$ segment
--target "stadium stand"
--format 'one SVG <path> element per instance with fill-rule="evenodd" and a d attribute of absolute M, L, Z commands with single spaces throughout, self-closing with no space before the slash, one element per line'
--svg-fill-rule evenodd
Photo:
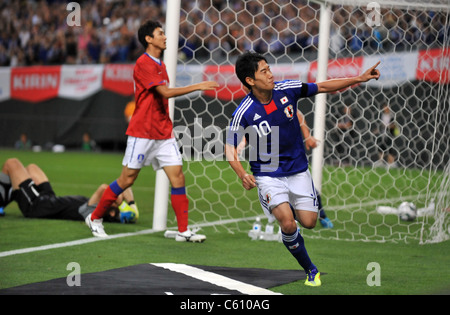
<path fill-rule="evenodd" d="M 166 0 L 137 1 L 133 0 L 111 0 L 79 1 L 81 10 L 81 27 L 68 27 L 66 19 L 68 14 L 67 1 L 56 0 L 36 1 L 21 1 L 5 0 L 0 3 L 0 66 L 12 66 L 113 63 L 133 63 L 142 51 L 135 34 L 142 20 L 155 19 L 165 23 Z M 315 17 L 318 8 L 318 4 L 307 4 L 306 0 L 279 1 L 268 3 L 264 1 L 239 1 L 200 0 L 196 1 L 181 1 L 180 56 L 186 60 L 193 58 L 209 60 L 213 51 L 219 52 L 214 57 L 223 57 L 223 61 L 245 50 L 253 50 L 259 52 L 299 52 L 314 59 L 318 41 L 319 22 Z M 331 51 L 335 56 L 343 57 L 349 53 L 353 55 L 373 51 L 404 51 L 420 49 L 421 45 L 442 44 L 446 34 L 450 33 L 445 15 L 437 12 L 391 10 L 383 12 L 383 25 L 373 30 L 365 26 L 363 12 L 351 7 L 333 5 Z"/>

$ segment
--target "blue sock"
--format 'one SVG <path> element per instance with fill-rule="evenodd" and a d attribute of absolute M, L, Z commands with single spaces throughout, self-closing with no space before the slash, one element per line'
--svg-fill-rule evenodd
<path fill-rule="evenodd" d="M 117 180 L 116 180 L 109 185 L 109 186 L 111 189 L 117 196 L 121 194 L 124 190 L 117 184 Z"/>
<path fill-rule="evenodd" d="M 315 266 L 311 261 L 309 257 L 306 249 L 304 245 L 304 239 L 297 229 L 293 234 L 287 234 L 282 231 L 282 239 L 284 244 L 289 251 L 294 257 L 305 271 L 306 272 L 315 268 Z"/>
<path fill-rule="evenodd" d="M 175 188 L 172 187 L 171 190 L 171 194 L 176 195 L 184 195 L 186 194 L 186 190 L 185 187 Z"/>

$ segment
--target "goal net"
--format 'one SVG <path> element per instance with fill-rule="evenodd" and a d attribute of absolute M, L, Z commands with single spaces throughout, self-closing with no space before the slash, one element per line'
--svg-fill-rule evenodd
<path fill-rule="evenodd" d="M 192 94 L 175 101 L 174 130 L 184 156 L 187 193 L 190 200 L 190 226 L 213 226 L 220 232 L 247 233 L 256 217 L 264 218 L 256 190 L 246 191 L 226 160 L 224 154 L 224 138 L 232 114 L 246 93 L 234 73 L 234 65 L 238 55 L 248 50 L 262 53 L 268 60 L 276 80 L 291 79 L 314 82 L 322 77 L 331 78 L 356 76 L 380 60 L 381 78 L 338 93 L 326 95 L 322 116 L 316 98 L 302 99 L 297 106 L 304 116 L 313 136 L 320 140 L 320 146 L 308 152 L 316 185 L 320 193 L 326 215 L 333 224 L 333 228 L 323 228 L 319 221 L 315 229 L 302 231 L 305 236 L 341 240 L 438 242 L 449 238 L 449 165 L 450 109 L 448 88 L 450 60 L 449 39 L 450 25 L 447 1 L 376 1 L 334 1 L 282 0 L 278 1 L 198 0 L 181 2 L 176 84 L 181 86 L 204 80 L 215 80 L 221 85 L 217 91 Z M 399 215 L 399 205 L 405 201 L 415 204 L 417 214 L 407 220 Z M 169 210 L 167 226 L 176 226 L 175 216 Z M 243 165 L 247 168 L 248 148 L 242 154 Z"/>

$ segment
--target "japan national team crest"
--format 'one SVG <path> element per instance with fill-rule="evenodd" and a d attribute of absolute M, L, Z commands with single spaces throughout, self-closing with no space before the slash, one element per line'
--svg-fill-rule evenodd
<path fill-rule="evenodd" d="M 271 199 L 271 195 L 269 192 L 266 196 L 266 199 L 267 203 L 270 203 Z"/>
<path fill-rule="evenodd" d="M 286 107 L 284 111 L 287 117 L 288 118 L 292 118 L 294 114 L 293 106 L 291 105 L 290 105 Z"/>

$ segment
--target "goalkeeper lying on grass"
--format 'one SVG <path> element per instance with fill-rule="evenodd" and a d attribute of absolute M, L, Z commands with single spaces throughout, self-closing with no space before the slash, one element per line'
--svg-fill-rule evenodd
<path fill-rule="evenodd" d="M 106 184 L 100 185 L 90 198 L 83 196 L 76 195 L 70 196 L 56 196 L 53 190 L 46 174 L 35 164 L 31 164 L 25 167 L 19 159 L 11 158 L 4 163 L 0 177 L 0 208 L 4 208 L 12 201 L 16 201 L 21 211 L 25 217 L 32 218 L 41 218 L 75 220 L 84 220 L 89 214 L 93 212 L 103 193 L 107 186 Z M 134 197 L 131 188 L 124 191 L 113 205 L 109 209 L 104 219 L 109 222 L 135 223 L 139 216 L 138 210 L 134 202 Z"/>

